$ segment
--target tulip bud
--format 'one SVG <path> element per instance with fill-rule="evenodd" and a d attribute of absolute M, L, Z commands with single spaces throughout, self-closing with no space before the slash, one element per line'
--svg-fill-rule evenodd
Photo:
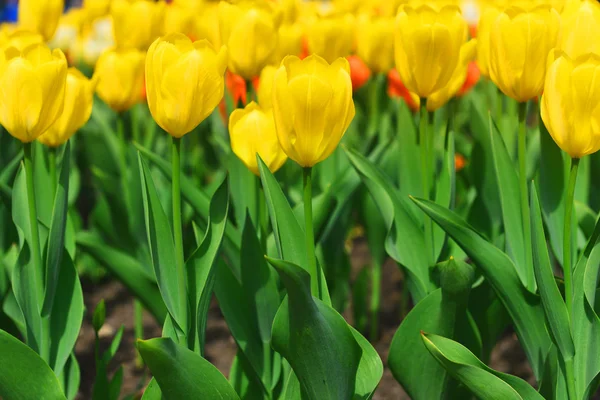
<path fill-rule="evenodd" d="M 560 17 L 556 10 L 546 5 L 541 5 L 529 10 L 521 8 L 511 7 L 498 15 L 490 30 L 490 78 L 504 94 L 520 102 L 524 102 L 539 96 L 542 92 L 546 68 L 546 61 L 549 51 L 556 46 L 560 24 Z"/>
<path fill-rule="evenodd" d="M 340 57 L 345 57 L 351 54 L 354 44 L 354 17 L 350 14 L 330 14 L 318 17 L 316 16 L 310 19 L 307 25 L 306 33 L 309 53 L 318 55 L 330 64 Z"/>
<path fill-rule="evenodd" d="M 40 34 L 25 30 L 15 30 L 3 38 L 0 46 L 6 49 L 10 47 L 13 47 L 22 52 L 26 48 L 32 45 L 37 44 L 44 44 L 44 39 Z"/>
<path fill-rule="evenodd" d="M 594 153 L 600 149 L 600 56 L 595 54 L 588 54 L 573 60 L 560 51 L 553 50 L 548 57 L 548 67 L 541 104 L 541 115 L 547 129 L 558 146 L 574 158 L 579 158 Z"/>
<path fill-rule="evenodd" d="M 374 73 L 386 73 L 393 68 L 394 60 L 394 44 L 392 39 L 394 30 L 394 19 L 390 17 L 378 18 L 372 18 L 366 15 L 362 15 L 358 20 L 357 39 L 357 54 Z"/>
<path fill-rule="evenodd" d="M 271 66 L 266 66 L 262 71 L 260 75 L 259 84 L 257 90 L 257 96 L 259 104 L 263 110 L 272 109 L 272 96 L 274 80 L 275 74 L 278 68 Z"/>
<path fill-rule="evenodd" d="M 415 94 L 410 92 L 405 86 L 401 80 L 400 76 L 396 69 L 392 69 L 387 75 L 388 85 L 387 92 L 389 97 L 393 98 L 398 97 L 403 99 L 404 101 L 413 112 L 419 110 L 420 102 L 419 97 Z"/>
<path fill-rule="evenodd" d="M 109 13 L 111 0 L 83 0 L 83 8 L 87 13 L 91 19 L 94 19 L 106 16 Z"/>
<path fill-rule="evenodd" d="M 224 74 L 227 63 L 227 50 L 224 46 L 217 53 L 209 42 L 205 40 L 193 42 L 186 36 L 182 34 L 170 34 L 155 41 L 148 51 L 146 63 L 146 83 L 148 104 L 153 117 L 159 126 L 174 137 L 179 138 L 193 130 L 212 113 L 224 96 Z"/>
<path fill-rule="evenodd" d="M 100 98 L 116 112 L 122 112 L 126 111 L 141 101 L 141 95 L 144 84 L 144 69 L 145 53 L 135 49 L 113 49 L 105 52 L 101 55 L 96 64 L 95 74 L 97 81 L 97 92 Z"/>
<path fill-rule="evenodd" d="M 43 36 L 45 40 L 50 40 L 53 36 L 56 30 L 64 8 L 64 0 L 19 0 L 18 17 L 20 27 L 24 29 L 39 33 Z"/>
<path fill-rule="evenodd" d="M 298 56 L 302 53 L 303 47 L 303 40 L 304 30 L 302 25 L 298 23 L 292 24 L 284 24 L 280 26 L 278 33 L 278 44 L 273 59 L 275 64 L 279 65 L 281 61 L 284 58 L 289 55 L 294 55 Z"/>
<path fill-rule="evenodd" d="M 164 20 L 164 33 L 182 33 L 189 35 L 193 32 L 194 22 L 192 10 L 186 7 L 170 4 L 166 9 Z"/>
<path fill-rule="evenodd" d="M 80 71 L 75 68 L 69 68 L 67 75 L 63 112 L 54 124 L 42 135 L 37 139 L 43 144 L 50 147 L 57 147 L 67 142 L 75 132 L 81 128 L 89 119 L 91 115 L 93 103 L 93 95 L 95 87 L 95 83 L 84 76 Z"/>
<path fill-rule="evenodd" d="M 278 31 L 281 20 L 281 14 L 277 12 L 270 3 L 259 1 L 255 2 L 242 2 L 238 4 L 231 4 L 224 2 L 219 3 L 219 25 L 222 43 L 227 45 L 229 53 L 229 69 L 234 73 L 240 75 L 245 79 L 249 80 L 257 76 L 265 65 L 272 59 L 277 48 Z"/>
<path fill-rule="evenodd" d="M 114 0 L 111 6 L 111 13 L 113 20 L 113 30 L 115 42 L 118 48 L 136 48 L 142 50 L 146 50 L 151 43 L 163 33 L 163 25 L 165 10 L 165 3 L 161 1 L 157 2 L 144 0 L 135 0 L 130 2 L 126 0 Z"/>
<path fill-rule="evenodd" d="M 460 50 L 467 36 L 467 26 L 458 7 L 450 5 L 435 9 L 428 5 L 423 5 L 415 7 L 405 5 L 401 7 L 400 11 L 396 19 L 395 40 L 395 55 L 396 67 L 403 82 L 410 91 L 415 93 L 422 98 L 428 97 L 448 84 L 460 59 Z"/>
<path fill-rule="evenodd" d="M 303 60 L 295 56 L 289 56 L 285 58 L 275 75 L 273 90 L 273 110 L 279 141 L 286 155 L 303 167 L 311 167 L 327 158 L 335 150 L 350 124 L 355 114 L 355 110 L 352 95 L 352 86 L 348 61 L 344 58 L 339 58 L 330 65 L 322 58 L 317 55 L 312 55 Z"/>
<path fill-rule="evenodd" d="M 276 133 L 272 110 L 265 110 L 255 103 L 251 102 L 243 109 L 237 109 L 232 112 L 229 121 L 229 129 L 231 145 L 233 151 L 238 157 L 255 175 L 259 176 L 259 173 L 256 154 L 258 154 L 268 167 L 271 172 L 276 172 L 285 162 L 287 158 L 279 143 Z"/>
<path fill-rule="evenodd" d="M 490 74 L 489 72 L 490 56 L 490 34 L 492 26 L 501 11 L 493 6 L 487 6 L 484 10 L 481 16 L 477 34 L 478 45 L 477 54 L 477 62 L 482 75 L 489 78 Z"/>
<path fill-rule="evenodd" d="M 579 6 L 568 14 L 563 16 L 561 32 L 558 48 L 566 53 L 570 58 L 575 59 L 580 56 L 589 53 L 595 53 L 600 55 L 600 42 L 596 39 L 600 37 L 600 4 L 596 1 L 588 0 L 584 0 L 579 3 Z"/>
<path fill-rule="evenodd" d="M 212 44 L 214 48 L 220 48 L 222 45 L 219 26 L 219 2 L 205 2 L 202 8 L 202 11 L 197 14 L 193 21 L 192 32 L 192 36 L 195 40 L 206 39 Z"/>
<path fill-rule="evenodd" d="M 62 51 L 56 49 L 51 52 L 45 45 L 37 43 L 28 47 L 21 52 L 13 48 L 0 51 L 0 107 L 0 123 L 14 137 L 25 143 L 32 142 L 45 132 L 57 119 L 62 112 L 64 102 L 67 68 L 66 59 Z"/>

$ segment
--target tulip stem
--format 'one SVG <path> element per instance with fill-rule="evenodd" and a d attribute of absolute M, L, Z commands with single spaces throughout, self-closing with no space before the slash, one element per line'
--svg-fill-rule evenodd
<path fill-rule="evenodd" d="M 322 299 L 322 292 L 321 271 L 316 261 L 314 236 L 312 214 L 312 167 L 305 167 L 303 171 L 304 197 L 304 208 L 306 245 L 309 271 L 311 278 L 311 292 L 320 299 Z"/>
<path fill-rule="evenodd" d="M 187 300 L 186 275 L 184 260 L 183 242 L 182 233 L 181 200 L 180 183 L 180 165 L 181 139 L 173 137 L 172 140 L 172 198 L 173 220 L 173 233 L 176 256 L 176 265 L 178 281 L 180 306 L 184 325 L 185 332 L 187 332 L 188 305 Z"/>
<path fill-rule="evenodd" d="M 56 192 L 57 184 L 57 176 L 56 153 L 56 148 L 50 147 L 48 150 L 48 154 L 49 172 L 50 176 L 51 192 L 53 196 Z"/>
<path fill-rule="evenodd" d="M 429 200 L 430 196 L 430 184 L 429 180 L 430 176 L 429 143 L 427 131 L 428 131 L 428 112 L 426 107 L 427 99 L 421 99 L 420 116 L 420 139 L 421 173 L 423 197 L 425 200 Z M 432 230 L 431 219 L 424 212 L 424 228 L 425 250 L 431 266 L 433 265 Z"/>
<path fill-rule="evenodd" d="M 33 268 L 33 277 L 36 287 L 36 297 L 25 296 L 29 299 L 33 299 L 34 303 L 25 306 L 39 314 L 40 301 L 44 298 L 44 286 L 45 270 L 42 262 L 40 250 L 40 243 L 37 214 L 33 172 L 32 142 L 24 143 L 24 163 L 26 179 L 31 241 L 31 253 Z M 46 335 L 49 335 L 49 318 L 42 316 L 42 333 L 44 336 L 38 344 L 39 348 L 39 353 L 42 359 L 49 361 L 49 344 Z M 29 313 L 24 310 L 25 316 Z M 38 304 L 35 303 L 37 299 Z"/>
<path fill-rule="evenodd" d="M 533 271 L 532 248 L 531 233 L 530 214 L 527 179 L 527 168 L 526 161 L 527 157 L 526 136 L 526 130 L 527 102 L 519 103 L 518 113 L 519 121 L 518 148 L 519 178 L 520 188 L 520 196 L 522 220 L 523 232 L 524 233 L 526 272 L 527 273 L 526 280 L 527 284 L 531 284 L 534 282 Z"/>
<path fill-rule="evenodd" d="M 134 299 L 134 335 L 136 342 L 141 339 L 142 341 L 144 338 L 143 315 L 143 305 L 138 299 Z M 144 366 L 144 362 L 139 351 L 136 350 L 136 367 L 141 368 Z"/>

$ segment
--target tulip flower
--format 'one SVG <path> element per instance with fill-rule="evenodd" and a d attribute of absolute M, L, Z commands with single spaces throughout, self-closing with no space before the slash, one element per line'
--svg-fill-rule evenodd
<path fill-rule="evenodd" d="M 258 154 L 265 163 L 272 173 L 276 172 L 285 162 L 287 158 L 280 145 L 276 134 L 273 114 L 273 110 L 265 110 L 254 102 L 250 102 L 244 109 L 238 109 L 234 110 L 229 119 L 229 129 L 231 145 L 233 151 L 238 157 L 255 175 L 259 176 L 259 173 L 256 154 Z"/>
<path fill-rule="evenodd" d="M 392 40 L 394 29 L 394 19 L 390 17 L 375 18 L 365 15 L 358 18 L 356 41 L 356 54 L 362 59 L 372 72 L 377 74 L 386 73 L 393 67 L 394 61 L 394 44 Z"/>
<path fill-rule="evenodd" d="M 37 43 L 28 47 L 21 52 L 12 47 L 0 52 L 0 110 L 0 123 L 12 136 L 25 143 L 30 143 L 46 132 L 62 113 L 64 102 L 67 71 L 67 63 L 64 54 L 58 48 L 51 52 L 45 45 Z"/>
<path fill-rule="evenodd" d="M 227 62 L 227 49 L 224 47 L 217 53 L 209 42 L 205 40 L 193 42 L 186 36 L 182 34 L 170 34 L 156 40 L 149 49 L 146 61 L 146 80 L 148 104 L 153 117 L 159 126 L 175 138 L 180 138 L 191 131 L 213 112 L 223 97 L 224 93 L 224 75 Z"/>
<path fill-rule="evenodd" d="M 600 54 L 600 43 L 597 39 L 600 35 L 600 4 L 596 1 L 588 0 L 584 0 L 579 3 L 578 7 L 563 15 L 562 20 L 561 35 L 557 47 L 566 53 L 570 58 L 575 59 L 584 54 L 591 53 Z"/>
<path fill-rule="evenodd" d="M 457 94 L 457 96 L 462 96 L 466 94 L 479 82 L 481 74 L 476 62 L 470 62 L 467 71 L 467 76 L 463 85 Z"/>
<path fill-rule="evenodd" d="M 283 24 L 279 27 L 278 36 L 278 44 L 273 59 L 277 66 L 287 55 L 294 55 L 299 56 L 302 54 L 303 46 L 303 40 L 304 30 L 302 25 L 298 23 L 292 24 Z"/>
<path fill-rule="evenodd" d="M 519 102 L 525 102 L 541 95 L 544 84 L 547 57 L 550 50 L 556 46 L 559 32 L 560 20 L 559 13 L 548 5 L 540 5 L 532 9 L 510 7 L 498 15 L 490 28 L 490 77 L 503 93 Z"/>
<path fill-rule="evenodd" d="M 157 2 L 144 0 L 114 0 L 111 5 L 111 15 L 113 19 L 113 28 L 115 43 L 118 48 L 136 48 L 140 50 L 146 50 L 152 42 L 162 34 L 164 26 L 165 3 L 161 1 Z"/>
<path fill-rule="evenodd" d="M 493 6 L 489 6 L 484 9 L 480 19 L 478 30 L 477 39 L 478 46 L 477 53 L 477 63 L 482 75 L 489 78 L 490 76 L 489 70 L 490 58 L 490 34 L 492 26 L 501 11 Z"/>
<path fill-rule="evenodd" d="M 403 99 L 410 109 L 414 112 L 419 109 L 420 102 L 418 96 L 408 90 L 402 82 L 399 73 L 395 68 L 389 71 L 387 77 L 388 83 L 388 87 L 387 92 L 389 97 L 399 97 Z"/>
<path fill-rule="evenodd" d="M 37 44 L 44 44 L 44 38 L 40 34 L 33 32 L 25 30 L 15 30 L 0 39 L 0 47 L 6 49 L 12 47 L 22 52 L 26 48 L 32 45 Z"/>
<path fill-rule="evenodd" d="M 308 21 L 306 30 L 308 50 L 310 54 L 317 54 L 329 63 L 333 62 L 340 57 L 345 57 L 351 54 L 354 43 L 354 17 L 350 14 L 327 14 L 329 15 L 314 16 Z"/>
<path fill-rule="evenodd" d="M 336 148 L 353 118 L 355 111 L 352 94 L 349 62 L 342 57 L 330 65 L 318 55 L 312 55 L 303 60 L 295 56 L 287 56 L 275 74 L 273 86 L 273 106 L 278 138 L 286 155 L 303 167 L 311 167 L 327 158 Z"/>
<path fill-rule="evenodd" d="M 173 4 L 169 4 L 166 8 L 166 11 L 164 17 L 164 27 L 163 31 L 166 33 L 183 33 L 187 35 L 191 35 L 194 27 L 194 15 L 191 9 Z"/>
<path fill-rule="evenodd" d="M 194 40 L 206 39 L 212 44 L 214 48 L 220 48 L 222 45 L 219 26 L 219 6 L 220 2 L 213 2 L 212 1 L 203 3 L 202 8 L 202 12 L 198 13 L 194 18 L 191 36 Z M 178 2 L 173 3 L 178 5 Z"/>
<path fill-rule="evenodd" d="M 353 90 L 354 91 L 358 90 L 368 82 L 371 76 L 371 71 L 369 68 L 361 58 L 355 55 L 352 55 L 347 57 L 350 66 L 352 86 Z"/>
<path fill-rule="evenodd" d="M 281 15 L 270 3 L 261 1 L 253 2 L 245 2 L 231 4 L 224 2 L 219 3 L 219 24 L 222 43 L 228 47 L 229 53 L 229 68 L 233 73 L 241 75 L 246 81 L 258 76 L 263 67 L 269 63 L 273 57 L 277 48 L 278 32 L 281 21 Z"/>
<path fill-rule="evenodd" d="M 107 51 L 101 55 L 97 62 L 95 72 L 96 78 L 98 82 L 96 90 L 100 98 L 115 111 L 120 112 L 126 111 L 141 101 L 142 88 L 144 84 L 144 69 L 145 53 L 135 49 L 113 49 Z"/>
<path fill-rule="evenodd" d="M 111 0 L 83 0 L 83 4 L 82 7 L 91 19 L 94 19 L 106 16 L 110 10 Z"/>
<path fill-rule="evenodd" d="M 54 35 L 64 8 L 64 0 L 19 0 L 18 17 L 20 27 L 24 29 L 39 33 L 43 36 L 45 40 L 50 40 Z"/>
<path fill-rule="evenodd" d="M 266 66 L 262 71 L 260 75 L 259 83 L 256 89 L 257 93 L 258 102 L 263 110 L 272 109 L 272 96 L 274 79 L 277 68 L 272 66 Z"/>
<path fill-rule="evenodd" d="M 427 4 L 414 7 L 406 5 L 401 7 L 400 11 L 396 19 L 395 40 L 395 55 L 396 67 L 403 82 L 410 91 L 415 93 L 422 98 L 428 97 L 448 84 L 460 60 L 460 50 L 465 40 L 467 33 L 467 26 L 458 7 L 448 5 L 436 10 Z"/>
<path fill-rule="evenodd" d="M 54 124 L 42 135 L 37 139 L 43 144 L 50 147 L 57 147 L 67 142 L 73 134 L 83 126 L 87 122 L 91 115 L 93 103 L 93 97 L 95 86 L 95 82 L 87 78 L 78 70 L 72 67 L 67 73 L 63 112 Z"/>

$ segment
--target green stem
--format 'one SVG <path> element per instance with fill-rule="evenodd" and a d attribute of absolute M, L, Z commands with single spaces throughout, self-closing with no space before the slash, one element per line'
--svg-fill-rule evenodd
<path fill-rule="evenodd" d="M 374 76 L 369 83 L 368 100 L 369 98 L 369 108 L 367 136 L 370 139 L 372 135 L 376 133 L 377 131 L 379 119 L 379 81 L 378 76 Z"/>
<path fill-rule="evenodd" d="M 142 339 L 144 338 L 143 315 L 143 307 L 142 303 L 138 300 L 134 298 L 134 332 L 135 340 Z M 140 353 L 136 351 L 137 355 L 136 356 L 136 366 L 139 368 L 143 367 L 144 363 Z"/>
<path fill-rule="evenodd" d="M 568 396 L 570 400 L 577 400 L 575 381 L 574 367 L 573 362 L 573 358 L 565 361 L 565 367 L 567 386 L 567 390 Z"/>
<path fill-rule="evenodd" d="M 263 375 L 266 381 L 265 381 L 267 392 L 267 398 L 270 399 L 272 398 L 271 390 L 270 389 L 272 385 L 272 358 L 271 347 L 269 342 L 263 342 Z"/>
<path fill-rule="evenodd" d="M 29 309 L 38 310 L 43 301 L 44 296 L 45 276 L 45 269 L 42 263 L 40 248 L 40 240 L 39 235 L 35 193 L 33 171 L 32 143 L 24 143 L 24 162 L 26 177 L 29 216 L 31 236 L 31 248 L 33 264 L 33 274 L 36 287 L 35 286 L 36 297 L 25 296 L 26 298 L 31 299 L 39 304 L 31 304 L 24 306 Z M 42 336 L 41 343 L 39 343 L 40 355 L 42 359 L 49 361 L 49 343 L 46 339 L 49 334 L 49 318 L 42 316 Z"/>
<path fill-rule="evenodd" d="M 382 265 L 380 261 L 374 259 L 372 264 L 371 285 L 370 313 L 371 317 L 371 323 L 370 338 L 373 343 L 377 340 L 379 333 L 379 317 L 381 293 Z"/>
<path fill-rule="evenodd" d="M 534 282 L 533 272 L 532 247 L 531 236 L 530 213 L 527 179 L 527 166 L 526 162 L 527 156 L 526 136 L 527 132 L 526 125 L 527 107 L 527 103 L 519 103 L 518 113 L 519 121 L 518 149 L 519 176 L 522 223 L 524 236 L 526 264 L 527 278 L 527 283 L 530 284 Z"/>
<path fill-rule="evenodd" d="M 49 173 L 50 175 L 51 192 L 54 196 L 57 186 L 57 176 L 56 153 L 56 148 L 50 147 L 48 150 Z"/>
<path fill-rule="evenodd" d="M 132 138 L 134 142 L 139 143 L 139 132 L 138 115 L 139 109 L 137 104 L 136 106 L 132 107 L 130 111 L 130 118 L 131 126 Z"/>
<path fill-rule="evenodd" d="M 572 305 L 573 289 L 572 285 L 571 246 L 572 242 L 571 233 L 571 229 L 573 209 L 573 202 L 576 183 L 579 164 L 579 159 L 573 157 L 571 164 L 570 176 L 568 186 L 566 197 L 564 220 L 563 253 L 563 264 L 566 304 L 568 313 L 571 317 L 572 309 Z"/>
<path fill-rule="evenodd" d="M 262 188 L 261 178 L 257 177 L 256 189 L 257 213 L 257 225 L 256 227 L 260 234 L 260 238 L 261 248 L 264 254 L 267 254 L 267 240 L 268 214 L 264 197 L 264 192 Z"/>
<path fill-rule="evenodd" d="M 172 200 L 173 222 L 173 233 L 176 256 L 176 271 L 178 279 L 178 284 L 180 304 L 184 327 L 183 325 L 184 332 L 188 332 L 187 326 L 188 310 L 186 279 L 186 274 L 184 262 L 184 257 L 182 227 L 181 204 L 180 177 L 181 138 L 172 137 Z"/>
<path fill-rule="evenodd" d="M 503 114 L 503 106 L 504 96 L 502 92 L 498 89 L 495 90 L 496 94 L 496 119 L 500 124 L 500 120 Z"/>
<path fill-rule="evenodd" d="M 316 261 L 312 213 L 312 167 L 303 168 L 304 201 L 305 226 L 306 244 L 307 255 L 309 268 L 309 272 L 311 276 L 311 290 L 313 294 L 320 299 L 322 299 L 322 292 L 321 271 Z"/>
<path fill-rule="evenodd" d="M 429 148 L 429 140 L 427 132 L 428 128 L 428 114 L 426 106 L 427 100 L 424 98 L 421 99 L 420 116 L 420 138 L 421 174 L 423 198 L 426 200 L 430 200 L 430 171 Z M 431 265 L 433 264 L 432 235 L 432 229 L 431 220 L 424 212 L 424 227 L 425 249 Z"/>

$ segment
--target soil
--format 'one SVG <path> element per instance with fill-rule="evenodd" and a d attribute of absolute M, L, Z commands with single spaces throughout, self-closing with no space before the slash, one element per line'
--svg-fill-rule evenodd
<path fill-rule="evenodd" d="M 116 280 L 108 279 L 98 283 L 83 282 L 85 303 L 87 311 L 76 347 L 76 353 L 81 369 L 81 384 L 78 399 L 91 399 L 95 377 L 94 354 L 94 333 L 91 323 L 91 314 L 100 300 L 104 299 L 106 303 L 106 322 L 100 333 L 101 350 L 108 347 L 115 333 L 121 325 L 125 326 L 124 336 L 119 349 L 109 368 L 112 375 L 121 364 L 124 370 L 121 398 L 131 395 L 138 399 L 150 378 L 148 369 L 136 367 L 136 355 L 133 325 L 133 298 L 126 288 Z M 385 365 L 392 338 L 400 323 L 400 302 L 403 284 L 403 275 L 392 260 L 384 264 L 382 286 L 382 303 L 380 321 L 380 338 L 374 345 Z M 214 298 L 209 311 L 206 348 L 207 358 L 227 377 L 236 349 L 236 345 Z M 498 342 L 492 354 L 491 361 L 492 368 L 519 376 L 533 383 L 533 375 L 523 351 L 514 333 L 508 331 Z M 401 400 L 410 399 L 386 366 L 383 377 L 373 399 L 378 400 L 396 399 Z M 354 243 L 351 256 L 353 271 L 357 271 L 369 262 L 369 252 L 365 241 L 357 239 Z M 147 338 L 160 336 L 162 331 L 150 314 L 144 313 L 144 336 Z M 351 321 L 351 311 L 343 315 Z"/>

